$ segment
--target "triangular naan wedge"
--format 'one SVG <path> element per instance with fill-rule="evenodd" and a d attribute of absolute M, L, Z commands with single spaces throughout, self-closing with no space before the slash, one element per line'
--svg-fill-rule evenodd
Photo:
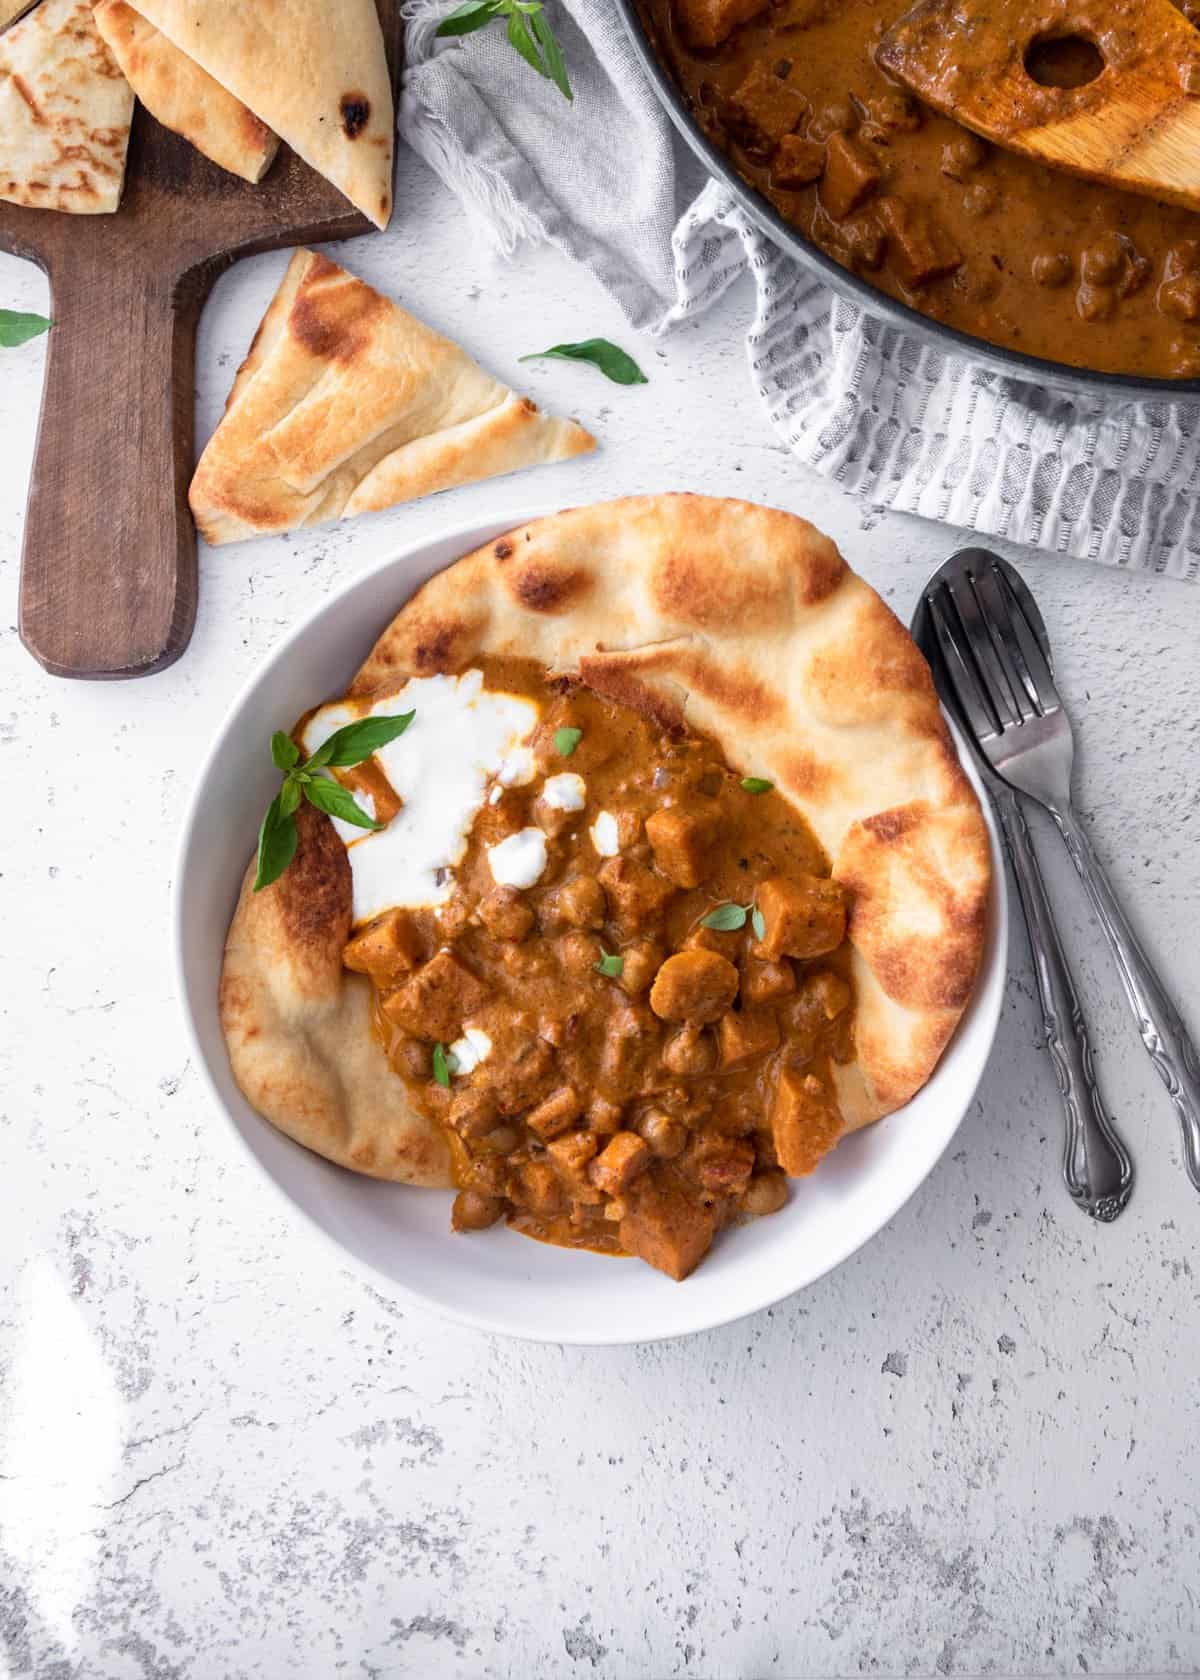
<path fill-rule="evenodd" d="M 258 182 L 272 163 L 279 140 L 252 112 L 123 0 L 100 0 L 94 11 L 97 26 L 135 94 L 160 123 L 179 134 L 219 166 L 252 182 Z"/>
<path fill-rule="evenodd" d="M 96 28 L 90 0 L 43 0 L 29 16 L 0 36 L 0 198 L 23 206 L 80 213 L 115 212 L 120 201 L 134 100 L 133 93 Z"/>
<path fill-rule="evenodd" d="M 317 253 L 297 251 L 231 389 L 226 412 L 202 455 L 188 496 L 200 532 L 213 545 L 374 511 L 452 487 L 577 455 L 595 448 L 595 439 L 575 422 L 548 416 L 483 371 L 466 353 L 360 280 Z"/>
<path fill-rule="evenodd" d="M 391 83 L 375 0 L 136 0 L 135 9 L 238 99 L 379 227 L 386 227 L 391 212 L 394 117 Z"/>

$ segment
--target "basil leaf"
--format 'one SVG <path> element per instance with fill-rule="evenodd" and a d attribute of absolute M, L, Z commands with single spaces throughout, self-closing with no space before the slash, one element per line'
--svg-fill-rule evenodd
<path fill-rule="evenodd" d="M 304 793 L 311 804 L 319 810 L 364 829 L 377 830 L 385 826 L 369 816 L 356 801 L 350 790 L 333 781 L 317 777 L 304 786 Z"/>
<path fill-rule="evenodd" d="M 570 84 L 563 54 L 542 9 L 530 9 L 529 24 L 535 38 L 541 48 L 546 73 L 569 102 L 573 102 L 573 91 Z"/>
<path fill-rule="evenodd" d="M 52 324 L 51 320 L 38 314 L 16 312 L 0 308 L 0 349 L 17 347 L 48 331 Z"/>
<path fill-rule="evenodd" d="M 457 7 L 442 20 L 435 31 L 436 37 L 454 37 L 471 33 L 487 25 L 500 11 L 496 0 L 465 0 L 464 4 Z"/>
<path fill-rule="evenodd" d="M 610 380 L 621 385 L 631 385 L 649 383 L 637 363 L 624 351 L 607 339 L 597 338 L 575 343 L 565 343 L 553 346 L 544 351 L 521 356 L 520 361 L 551 358 L 582 361 L 593 365 Z"/>
<path fill-rule="evenodd" d="M 548 73 L 543 65 L 536 45 L 529 32 L 528 25 L 524 16 L 515 10 L 508 15 L 507 34 L 508 42 L 518 53 L 540 76 L 547 77 Z"/>
<path fill-rule="evenodd" d="M 300 803 L 302 783 L 296 777 L 288 775 L 284 781 L 279 794 L 279 801 L 281 814 L 286 817 L 293 815 Z"/>
<path fill-rule="evenodd" d="M 352 767 L 371 757 L 379 749 L 404 733 L 416 714 L 411 711 L 401 715 L 366 718 L 338 729 L 303 765 L 306 770 L 328 767 Z"/>
<path fill-rule="evenodd" d="M 284 815 L 281 809 L 281 796 L 277 795 L 272 801 L 263 820 L 259 835 L 256 876 L 253 889 L 256 893 L 273 882 L 286 870 L 294 857 L 298 841 L 296 825 L 293 816 Z"/>
<path fill-rule="evenodd" d="M 553 738 L 555 750 L 560 756 L 571 756 L 582 738 L 583 733 L 582 729 L 575 727 L 562 727 L 555 730 Z"/>
<path fill-rule="evenodd" d="M 617 978 L 622 974 L 624 965 L 624 958 L 618 954 L 604 953 L 594 965 L 594 970 L 607 977 Z"/>
<path fill-rule="evenodd" d="M 702 919 L 701 925 L 717 931 L 733 931 L 743 927 L 747 919 L 748 911 L 746 907 L 731 902 L 720 905 Z"/>
<path fill-rule="evenodd" d="M 762 911 L 756 905 L 751 912 L 751 920 L 752 928 L 756 938 L 761 942 L 765 937 L 765 922 Z"/>
<path fill-rule="evenodd" d="M 740 788 L 751 794 L 760 795 L 770 791 L 774 788 L 774 783 L 766 778 L 750 776 L 742 779 Z"/>
<path fill-rule="evenodd" d="M 299 750 L 292 738 L 284 732 L 276 730 L 271 739 L 271 751 L 274 764 L 279 769 L 286 772 L 291 769 L 298 763 L 300 755 Z"/>
<path fill-rule="evenodd" d="M 440 1042 L 435 1044 L 432 1055 L 432 1064 L 434 1080 L 440 1085 L 446 1088 L 450 1087 L 450 1070 L 446 1047 Z"/>

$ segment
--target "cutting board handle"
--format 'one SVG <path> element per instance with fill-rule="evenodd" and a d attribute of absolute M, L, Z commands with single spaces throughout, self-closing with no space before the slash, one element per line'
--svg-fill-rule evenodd
<path fill-rule="evenodd" d="M 202 271 L 170 281 L 137 262 L 137 252 L 114 274 L 110 252 L 88 262 L 82 238 L 68 270 L 49 269 L 53 318 L 35 457 L 27 506 L 20 585 L 20 635 L 26 647 L 52 675 L 74 678 L 125 678 L 152 673 L 174 662 L 189 640 L 196 609 L 196 537 L 185 497 L 194 455 L 193 383 L 196 323 L 213 275 Z"/>

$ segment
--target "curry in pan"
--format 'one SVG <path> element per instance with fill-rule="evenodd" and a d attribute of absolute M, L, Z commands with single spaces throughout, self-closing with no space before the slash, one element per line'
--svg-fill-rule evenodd
<path fill-rule="evenodd" d="M 699 127 L 782 216 L 846 268 L 935 320 L 1012 350 L 1100 371 L 1170 378 L 1200 378 L 1200 216 L 1190 211 L 1066 175 L 989 144 L 904 91 L 877 66 L 875 53 L 886 33 L 910 10 L 912 0 L 639 0 L 649 34 Z M 1085 42 L 1066 42 L 1034 69 L 1052 85 L 1073 85 L 1094 72 Z M 1175 1 L 1193 23 L 1200 11 L 1191 0 Z"/>

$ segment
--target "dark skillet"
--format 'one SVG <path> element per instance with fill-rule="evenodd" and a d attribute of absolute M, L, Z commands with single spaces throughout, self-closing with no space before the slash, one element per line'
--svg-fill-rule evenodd
<path fill-rule="evenodd" d="M 660 62 L 634 0 L 613 0 L 624 24 L 635 53 L 672 122 L 711 175 L 723 183 L 752 220 L 782 250 L 806 268 L 819 272 L 837 292 L 857 303 L 874 316 L 948 352 L 956 353 L 1001 375 L 1104 406 L 1116 401 L 1146 400 L 1176 402 L 1193 400 L 1200 395 L 1200 379 L 1174 380 L 1086 370 L 1001 347 L 933 320 L 887 295 L 845 268 L 781 217 L 771 204 L 741 178 L 729 159 L 714 146 L 695 121 L 666 67 Z"/>

